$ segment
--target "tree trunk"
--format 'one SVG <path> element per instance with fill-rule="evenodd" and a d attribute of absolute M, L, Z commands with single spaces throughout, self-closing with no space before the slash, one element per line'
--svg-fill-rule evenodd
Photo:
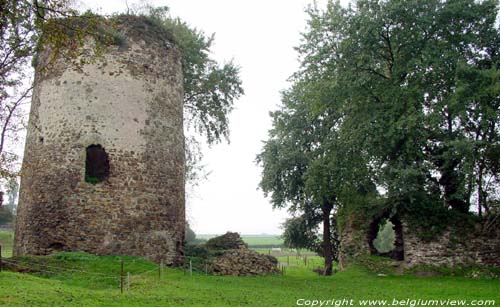
<path fill-rule="evenodd" d="M 322 208 L 323 218 L 323 249 L 325 260 L 325 266 L 324 275 L 328 276 L 332 275 L 332 254 L 331 231 L 331 227 L 330 214 L 333 208 L 333 207 L 330 203 L 326 203 Z"/>
<path fill-rule="evenodd" d="M 484 164 L 482 160 L 479 164 L 478 174 L 477 183 L 478 204 L 478 214 L 481 218 L 482 214 L 482 210 L 484 202 L 484 198 L 483 183 L 482 178 L 483 180 L 483 172 Z"/>

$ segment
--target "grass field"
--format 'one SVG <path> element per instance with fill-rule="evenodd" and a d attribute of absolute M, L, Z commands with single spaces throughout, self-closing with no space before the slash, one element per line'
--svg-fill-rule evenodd
<path fill-rule="evenodd" d="M 281 239 L 279 235 L 246 235 L 242 234 L 241 237 L 245 243 L 249 244 L 249 247 L 258 246 L 279 247 L 283 245 L 283 239 Z M 211 234 L 197 234 L 196 237 L 198 239 L 202 239 L 207 240 L 214 237 L 219 235 Z"/>
<path fill-rule="evenodd" d="M 2 246 L 2 256 L 5 257 L 11 257 L 12 255 L 13 234 L 13 231 L 4 230 L 0 230 L 0 243 Z"/>
<path fill-rule="evenodd" d="M 17 273 L 6 271 L 0 272 L 0 306 L 158 306 L 297 306 L 298 299 L 317 300 L 347 299 L 345 306 L 361 306 L 364 300 L 388 300 L 387 305 L 391 305 L 394 299 L 401 301 L 409 299 L 440 300 L 467 300 L 464 304 L 471 304 L 473 300 L 496 300 L 494 305 L 487 301 L 488 306 L 499 306 L 500 298 L 500 280 L 474 279 L 459 277 L 420 278 L 411 276 L 387 276 L 381 277 L 360 267 L 354 267 L 330 277 L 319 276 L 310 270 L 317 262 L 321 265 L 319 257 L 310 259 L 307 268 L 301 258 L 281 256 L 280 262 L 286 262 L 288 258 L 293 265 L 286 268 L 285 275 L 276 275 L 261 277 L 224 277 L 212 276 L 194 272 L 192 276 L 181 269 L 165 268 L 161 279 L 157 264 L 134 257 L 97 256 L 78 253 L 60 253 L 52 256 L 27 258 L 15 261 L 18 267 L 28 267 L 41 272 L 35 273 Z M 119 279 L 121 259 L 124 263 L 125 280 L 130 272 L 130 292 L 125 281 L 124 294 L 119 291 Z M 382 306 L 384 301 L 372 302 L 371 306 Z M 444 303 L 436 306 L 450 306 Z M 411 306 L 410 302 L 404 306 Z M 298 301 L 303 304 L 307 301 Z"/>

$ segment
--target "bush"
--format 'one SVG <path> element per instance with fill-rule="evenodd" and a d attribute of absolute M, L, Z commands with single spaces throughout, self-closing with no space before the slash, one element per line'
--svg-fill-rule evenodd
<path fill-rule="evenodd" d="M 206 259 L 210 257 L 210 252 L 205 246 L 201 245 L 187 244 L 184 250 L 186 258 L 187 257 L 203 258 Z"/>
<path fill-rule="evenodd" d="M 13 223 L 12 222 L 14 221 L 14 216 L 10 210 L 5 206 L 0 206 L 0 225 Z"/>

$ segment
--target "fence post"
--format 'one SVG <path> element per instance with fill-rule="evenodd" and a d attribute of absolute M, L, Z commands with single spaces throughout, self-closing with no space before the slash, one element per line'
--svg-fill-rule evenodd
<path fill-rule="evenodd" d="M 192 276 L 192 262 L 191 258 L 189 263 L 190 267 L 190 276 Z"/>
<path fill-rule="evenodd" d="M 208 265 L 206 261 L 205 262 L 205 274 L 207 277 L 208 273 Z M 1 262 L 1 257 L 0 260 Z"/>
<path fill-rule="evenodd" d="M 0 242 L 0 271 L 1 273 L 3 269 L 2 256 L 2 245 Z"/>
<path fill-rule="evenodd" d="M 287 264 L 289 267 L 290 264 L 290 260 L 288 255 L 287 257 Z"/>
<path fill-rule="evenodd" d="M 160 280 L 162 279 L 164 274 L 163 275 L 164 269 L 163 258 L 160 263 Z"/>
<path fill-rule="evenodd" d="M 123 294 L 123 290 L 124 276 L 124 264 L 123 259 L 121 259 L 121 263 L 120 276 L 120 288 L 121 294 Z"/>
<path fill-rule="evenodd" d="M 127 291 L 129 295 L 130 293 L 130 272 L 127 272 Z"/>

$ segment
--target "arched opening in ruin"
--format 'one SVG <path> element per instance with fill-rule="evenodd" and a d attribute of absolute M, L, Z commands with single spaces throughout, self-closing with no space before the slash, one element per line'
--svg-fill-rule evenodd
<path fill-rule="evenodd" d="M 108 155 L 104 149 L 101 145 L 89 145 L 86 150 L 85 176 L 85 180 L 86 182 L 94 184 L 105 181 L 109 176 L 109 160 Z"/>
<path fill-rule="evenodd" d="M 57 242 L 52 242 L 48 247 L 49 250 L 56 251 L 63 251 L 67 248 L 66 247 L 63 243 Z"/>
<path fill-rule="evenodd" d="M 382 215 L 381 216 L 373 220 L 370 226 L 367 234 L 367 238 L 371 254 L 381 256 L 388 257 L 397 260 L 404 260 L 404 252 L 403 229 L 402 224 L 398 217 L 394 216 Z"/>

